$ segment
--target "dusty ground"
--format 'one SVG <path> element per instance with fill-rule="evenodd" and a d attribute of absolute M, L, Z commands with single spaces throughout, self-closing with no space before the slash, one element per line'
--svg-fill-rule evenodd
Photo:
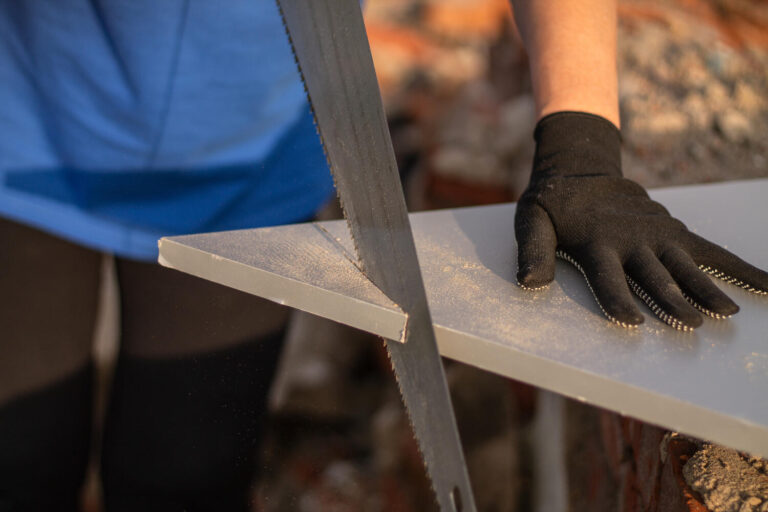
<path fill-rule="evenodd" d="M 768 512 L 768 460 L 756 457 L 751 457 L 723 447 L 707 443 L 684 465 L 683 472 L 687 484 L 702 496 L 705 504 L 713 512 Z"/>

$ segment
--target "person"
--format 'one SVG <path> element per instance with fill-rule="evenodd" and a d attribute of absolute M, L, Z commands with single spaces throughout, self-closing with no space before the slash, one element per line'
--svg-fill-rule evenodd
<path fill-rule="evenodd" d="M 97 313 L 102 253 L 114 254 L 119 287 L 121 344 L 104 427 L 101 469 L 105 506 L 108 511 L 248 510 L 267 392 L 276 366 L 288 311 L 281 306 L 156 265 L 158 238 L 165 235 L 244 228 L 307 221 L 334 194 L 332 181 L 275 1 L 154 1 L 13 0 L 0 2 L 0 345 L 0 511 L 76 510 L 91 441 L 93 366 L 91 345 Z"/>
<path fill-rule="evenodd" d="M 96 314 L 102 252 L 115 254 L 121 306 L 120 351 L 103 439 L 102 476 L 106 510 L 247 510 L 266 394 L 280 349 L 286 312 L 277 306 L 155 265 L 157 239 L 164 235 L 262 226 L 308 220 L 332 192 L 332 183 L 275 3 L 269 0 L 216 3 L 191 0 L 152 1 L 5 0 L 0 5 L 0 217 L 0 327 L 0 510 L 76 510 L 90 442 L 92 379 L 91 341 Z M 680 287 L 704 310 L 722 317 L 735 312 L 735 305 L 708 281 L 698 264 L 724 272 L 762 293 L 768 289 L 766 274 L 692 235 L 638 186 L 620 177 L 616 68 L 616 6 L 613 0 L 562 0 L 550 2 L 512 1 L 530 58 L 539 120 L 532 182 L 520 201 L 515 226 L 520 248 L 518 282 L 534 289 L 551 282 L 556 252 L 581 267 L 607 317 L 627 327 L 643 320 L 632 301 L 625 274 L 679 327 L 694 328 L 701 320 L 682 295 Z"/>

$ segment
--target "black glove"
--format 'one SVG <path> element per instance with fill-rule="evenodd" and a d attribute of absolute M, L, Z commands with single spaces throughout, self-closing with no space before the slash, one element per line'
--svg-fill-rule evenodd
<path fill-rule="evenodd" d="M 620 151 L 621 138 L 619 130 L 606 119 L 590 114 L 574 112 L 559 112 L 542 118 L 535 129 L 536 150 L 530 183 L 517 205 L 515 226 L 518 249 L 518 284 L 525 289 L 543 288 L 554 279 L 556 255 L 570 262 L 582 272 L 600 307 L 610 320 L 625 327 L 634 327 L 643 322 L 643 317 L 633 301 L 632 292 L 636 293 L 660 319 L 675 328 L 688 331 L 702 324 L 702 318 L 698 311 L 716 318 L 728 317 L 738 311 L 738 306 L 715 286 L 705 272 L 758 294 L 768 294 L 768 275 L 722 248 L 692 233 L 660 204 L 652 200 L 641 186 L 622 177 Z"/>

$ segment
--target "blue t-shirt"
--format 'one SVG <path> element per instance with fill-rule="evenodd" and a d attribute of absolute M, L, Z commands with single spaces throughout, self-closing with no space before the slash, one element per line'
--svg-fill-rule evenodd
<path fill-rule="evenodd" d="M 312 121 L 288 41 L 273 0 L 162 0 L 0 0 L 0 214 L 88 246 L 137 259 L 156 259 L 159 236 L 270 225 L 307 219 L 332 193 L 332 181 Z"/>

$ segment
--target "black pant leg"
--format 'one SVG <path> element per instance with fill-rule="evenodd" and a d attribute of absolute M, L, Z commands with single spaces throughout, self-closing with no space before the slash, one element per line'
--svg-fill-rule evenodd
<path fill-rule="evenodd" d="M 29 227 L 0 218 L 0 512 L 75 511 L 87 463 L 90 442 L 92 393 L 91 345 L 97 311 L 101 261 L 100 254 Z"/>
<path fill-rule="evenodd" d="M 268 390 L 282 343 L 282 332 L 272 336 L 209 354 L 172 359 L 154 360 L 125 356 L 121 359 L 115 376 L 103 451 L 102 468 L 107 512 L 152 511 L 197 511 L 244 512 L 249 510 L 250 486 L 257 464 Z"/>
<path fill-rule="evenodd" d="M 0 411 L 0 512 L 44 512 L 51 511 L 74 512 L 78 510 L 79 495 L 89 458 L 93 373 L 90 366 L 42 390 L 18 398 L 5 405 Z"/>
<path fill-rule="evenodd" d="M 286 313 L 285 309 L 243 293 L 157 266 L 118 260 L 118 275 L 121 289 L 123 322 L 123 345 L 114 381 L 104 440 L 102 467 L 106 512 L 149 511 L 190 511 L 243 512 L 248 511 L 252 479 L 256 468 L 268 393 L 283 342 L 283 329 Z"/>

